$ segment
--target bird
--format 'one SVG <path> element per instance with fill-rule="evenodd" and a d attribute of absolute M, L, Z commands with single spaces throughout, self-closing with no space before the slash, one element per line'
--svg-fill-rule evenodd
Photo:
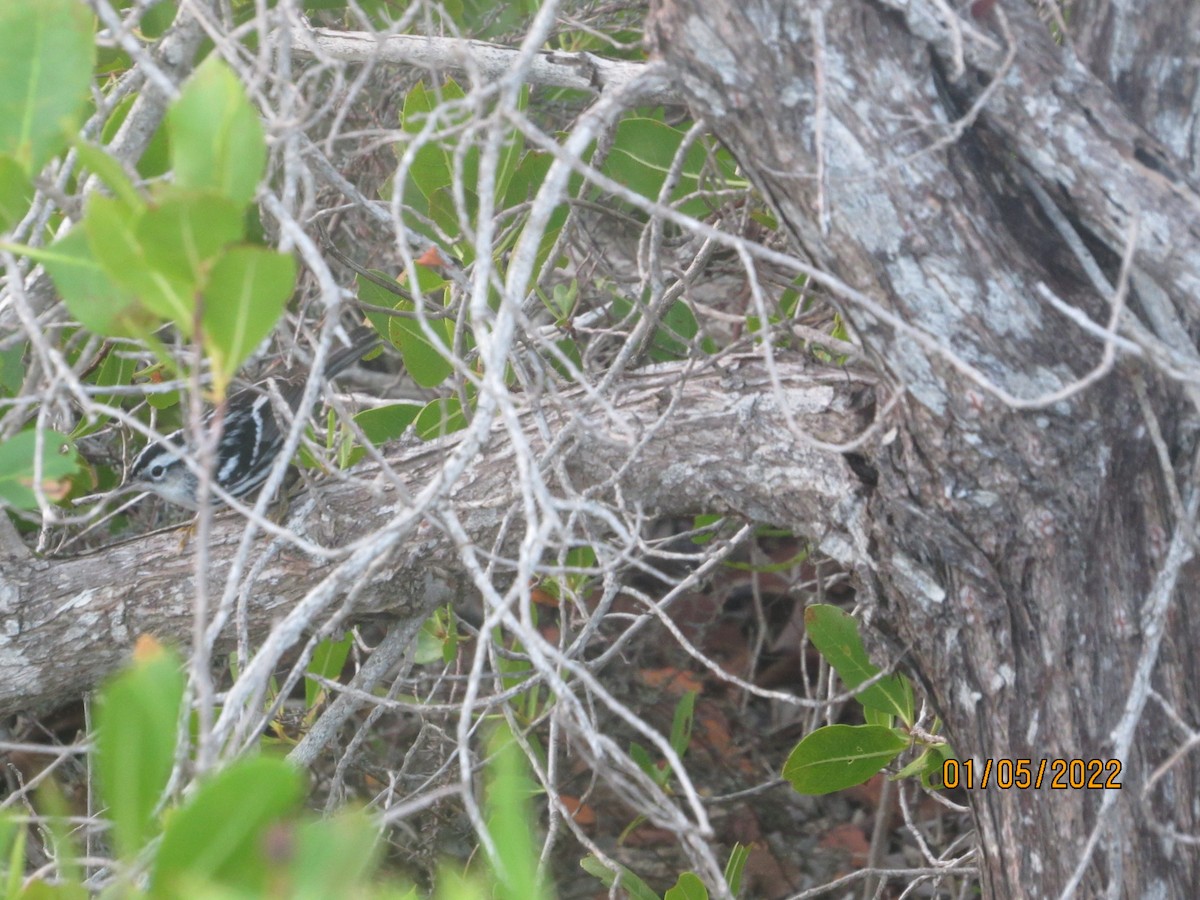
<path fill-rule="evenodd" d="M 264 383 L 243 389 L 231 395 L 224 408 L 223 427 L 217 444 L 211 480 L 231 497 L 240 498 L 258 489 L 266 480 L 285 444 L 286 431 L 277 418 Z M 195 461 L 198 455 L 188 445 L 186 429 L 180 429 L 148 445 L 135 457 L 122 492 L 151 491 L 172 504 L 194 511 L 200 510 L 197 495 L 199 476 L 187 459 Z M 381 341 L 373 330 L 364 327 L 352 334 L 350 345 L 334 353 L 325 365 L 324 379 L 333 379 Z M 308 373 L 300 373 L 299 377 L 283 378 L 280 384 L 280 393 L 289 410 L 298 413 Z M 214 407 L 203 418 L 203 428 L 210 428 L 219 410 Z M 209 495 L 214 504 L 222 502 L 215 492 Z"/>

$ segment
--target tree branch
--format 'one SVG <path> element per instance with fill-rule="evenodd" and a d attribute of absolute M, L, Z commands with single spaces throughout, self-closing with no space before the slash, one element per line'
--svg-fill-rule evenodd
<path fill-rule="evenodd" d="M 862 542 L 862 485 L 841 454 L 820 449 L 805 439 L 845 443 L 867 426 L 874 386 L 868 377 L 792 359 L 776 368 L 777 388 L 761 360 L 738 356 L 715 365 L 672 364 L 636 371 L 619 384 L 611 405 L 591 400 L 582 388 L 525 399 L 522 416 L 526 437 L 539 460 L 547 457 L 546 434 L 557 436 L 567 497 L 585 494 L 590 505 L 634 497 L 648 514 L 678 515 L 712 512 L 776 523 L 802 532 L 844 559 Z M 316 559 L 265 539 L 256 547 L 239 587 L 250 637 L 257 643 L 300 604 L 312 604 L 306 628 L 356 615 L 385 612 L 400 618 L 423 617 L 435 607 L 474 592 L 457 543 L 414 512 L 408 498 L 437 477 L 453 442 L 405 443 L 388 456 L 392 477 L 363 482 L 378 470 L 355 471 L 361 478 L 329 484 L 288 526 L 312 542 L 331 529 L 345 557 Z M 148 633 L 184 646 L 192 625 L 195 572 L 190 552 L 182 552 L 178 530 L 143 536 L 76 559 L 39 559 L 0 574 L 0 608 L 7 626 L 0 642 L 0 714 L 52 703 L 85 691 L 124 660 L 138 635 Z M 490 546 L 521 510 L 517 463 L 501 438 L 473 461 L 452 491 L 450 503 L 476 546 Z M 230 511 L 213 522 L 210 579 L 222 584 L 235 555 L 244 522 Z M 225 651 L 235 644 L 236 630 L 231 623 L 216 644 Z M 279 642 L 284 650 L 304 635 L 290 633 Z M 350 562 L 366 555 L 371 565 L 351 571 Z M 789 415 L 802 434 L 788 430 Z"/>
<path fill-rule="evenodd" d="M 515 76 L 513 68 L 521 58 L 521 51 L 480 41 L 407 35 L 379 36 L 369 32 L 344 32 L 299 25 L 291 30 L 297 55 L 318 59 L 329 59 L 356 63 L 375 62 L 398 63 L 433 69 L 452 69 L 471 73 L 484 83 Z M 535 55 L 526 69 L 520 72 L 521 81 L 533 85 L 568 88 L 596 92 L 616 89 L 632 82 L 642 82 L 631 96 L 631 104 L 681 104 L 681 94 L 664 81 L 653 65 L 603 58 L 587 52 L 544 51 Z"/>

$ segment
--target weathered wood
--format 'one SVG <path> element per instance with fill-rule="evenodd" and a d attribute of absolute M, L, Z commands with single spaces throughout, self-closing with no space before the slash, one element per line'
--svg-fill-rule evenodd
<path fill-rule="evenodd" d="M 794 359 L 779 367 L 779 393 L 759 360 L 732 358 L 703 368 L 666 365 L 638 371 L 618 384 L 610 406 L 593 402 L 578 389 L 541 397 L 527 410 L 527 440 L 542 458 L 548 458 L 535 419 L 543 416 L 555 435 L 572 431 L 562 457 L 574 491 L 600 487 L 598 501 L 618 489 L 650 511 L 669 515 L 718 512 L 791 525 L 826 542 L 833 552 L 850 553 L 863 509 L 858 480 L 840 453 L 814 446 L 810 440 L 847 441 L 868 425 L 872 385 L 845 371 L 825 369 Z M 192 628 L 196 561 L 177 530 L 128 541 L 75 559 L 7 559 L 0 573 L 0 714 L 77 696 L 119 665 L 143 632 L 186 647 Z M 328 546 L 348 547 L 364 539 L 369 565 L 350 566 L 351 554 L 323 560 L 259 535 L 241 583 L 249 635 L 257 640 L 304 598 L 328 593 L 327 610 L 353 585 L 358 590 L 354 613 L 386 612 L 395 617 L 426 616 L 434 607 L 474 594 L 455 540 L 411 511 L 409 501 L 434 480 L 456 442 L 414 443 L 394 448 L 387 461 L 412 491 L 408 498 L 389 480 L 330 483 L 322 488 L 321 512 L 288 525 L 302 537 Z M 500 435 L 447 492 L 456 514 L 476 545 L 490 547 L 520 495 L 512 445 Z M 209 547 L 209 594 L 220 596 L 245 523 L 227 511 L 216 518 Z M 231 623 L 217 649 L 232 647 L 237 636 Z M 789 417 L 802 433 L 790 431 Z"/>

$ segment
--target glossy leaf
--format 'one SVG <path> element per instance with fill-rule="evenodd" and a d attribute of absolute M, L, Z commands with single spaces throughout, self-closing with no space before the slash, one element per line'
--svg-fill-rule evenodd
<path fill-rule="evenodd" d="M 784 765 L 782 775 L 798 793 L 810 795 L 826 794 L 862 783 L 879 771 L 910 745 L 909 739 L 893 730 L 874 726 L 833 725 L 820 728 L 805 737 L 792 751 Z"/>
<path fill-rule="evenodd" d="M 692 872 L 684 872 L 679 876 L 675 885 L 664 894 L 664 900 L 708 900 L 709 895 L 701 879 Z"/>
<path fill-rule="evenodd" d="M 449 349 L 453 332 L 453 323 L 448 319 L 427 318 L 424 324 L 409 316 L 382 316 L 377 314 L 372 316 L 373 320 L 386 326 L 389 339 L 400 351 L 406 370 L 419 386 L 428 388 L 439 386 L 453 371 Z M 412 314 L 416 305 L 410 300 L 391 293 L 384 288 L 364 278 L 359 278 L 357 282 L 359 297 L 370 304 L 390 307 L 398 311 Z M 426 297 L 435 296 L 431 291 Z"/>
<path fill-rule="evenodd" d="M 750 848 L 739 842 L 734 844 L 724 871 L 724 878 L 731 894 L 735 897 L 739 895 L 741 888 L 741 882 L 745 867 L 750 855 Z"/>
<path fill-rule="evenodd" d="M 458 397 L 435 400 L 426 405 L 414 422 L 415 433 L 423 440 L 433 440 L 456 432 L 466 427 L 467 420 Z"/>
<path fill-rule="evenodd" d="M 836 671 L 848 689 L 853 691 L 860 685 L 879 674 L 880 669 L 871 663 L 863 646 L 856 619 L 835 606 L 815 604 L 805 609 L 805 623 L 808 636 L 818 650 Z M 864 706 L 896 717 L 910 726 L 914 720 L 914 704 L 911 683 L 901 675 L 887 676 L 854 696 Z"/>

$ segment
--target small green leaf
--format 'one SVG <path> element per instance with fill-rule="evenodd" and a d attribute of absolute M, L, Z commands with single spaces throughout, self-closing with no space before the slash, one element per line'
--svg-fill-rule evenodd
<path fill-rule="evenodd" d="M 693 530 L 709 529 L 706 533 L 694 535 L 692 538 L 693 543 L 702 544 L 707 543 L 715 537 L 716 533 L 715 529 L 709 528 L 723 520 L 724 516 L 717 514 L 699 514 L 694 517 L 693 524 Z"/>
<path fill-rule="evenodd" d="M 415 403 L 401 402 L 366 410 L 354 416 L 354 420 L 362 430 L 365 436 L 374 444 L 381 445 L 400 436 L 415 419 L 423 406 Z"/>
<path fill-rule="evenodd" d="M 148 660 L 138 661 L 102 689 L 96 713 L 96 762 L 103 799 L 108 805 L 119 853 L 125 860 L 132 860 L 157 832 L 153 817 L 154 810 L 166 786 L 173 767 L 184 687 L 184 680 L 178 657 L 171 653 L 160 652 Z"/>
<path fill-rule="evenodd" d="M 423 440 L 432 440 L 449 435 L 466 427 L 467 420 L 458 397 L 431 401 L 418 415 L 414 423 L 414 431 Z"/>
<path fill-rule="evenodd" d="M 215 882 L 260 896 L 265 894 L 267 867 L 263 842 L 267 827 L 298 806 L 304 794 L 304 777 L 283 761 L 262 757 L 252 757 L 235 762 L 202 784 L 187 804 L 169 818 L 155 861 L 151 882 L 151 896 L 161 898 L 188 896 L 187 886 Z"/>
<path fill-rule="evenodd" d="M 848 689 L 853 692 L 860 685 L 879 674 L 880 669 L 871 663 L 863 646 L 856 621 L 848 614 L 835 606 L 815 604 L 805 609 L 805 623 L 807 632 L 814 645 L 836 671 Z M 864 707 L 898 717 L 905 724 L 912 726 L 914 719 L 912 684 L 901 675 L 893 675 L 882 679 L 855 696 Z"/>
<path fill-rule="evenodd" d="M 87 329 L 97 334 L 118 337 L 136 336 L 149 329 L 156 318 L 138 302 L 136 295 L 116 282 L 92 254 L 84 224 L 79 224 L 47 249 L 26 254 L 44 265 L 72 315 Z"/>
<path fill-rule="evenodd" d="M 528 798 L 539 788 L 528 776 L 522 751 L 505 724 L 499 724 L 489 742 L 491 760 L 486 770 L 488 828 L 492 835 L 498 858 L 497 896 L 503 900 L 536 900 L 547 897 L 547 893 L 537 877 L 537 855 L 530 829 L 531 816 Z"/>
<path fill-rule="evenodd" d="M 368 890 L 372 874 L 378 865 L 381 849 L 377 827 L 364 812 L 347 812 L 328 820 L 309 822 L 297 829 L 289 867 L 290 891 L 285 895 L 295 900 L 323 900 L 327 898 L 379 896 Z"/>
<path fill-rule="evenodd" d="M 798 793 L 810 795 L 826 794 L 862 783 L 884 767 L 911 744 L 907 738 L 893 730 L 874 726 L 831 725 L 817 729 L 800 741 L 790 754 L 782 770 L 782 775 Z"/>
<path fill-rule="evenodd" d="M 92 14 L 85 5 L 74 0 L 39 0 L 35 2 L 9 2 L 0 3 L 0 154 L 12 155 L 28 175 L 41 169 L 44 163 L 67 145 L 67 136 L 75 131 L 86 102 L 95 54 Z"/>
<path fill-rule="evenodd" d="M 453 334 L 453 323 L 448 319 L 427 318 L 425 324 L 411 317 L 416 308 L 412 300 L 397 295 L 361 276 L 356 279 L 359 298 L 373 305 L 391 308 L 410 315 L 402 316 L 387 316 L 377 313 L 369 316 L 376 326 L 385 329 L 389 339 L 400 351 L 406 369 L 419 386 L 429 388 L 439 386 L 453 371 L 449 349 Z M 434 296 L 444 283 L 439 278 L 430 277 L 428 284 L 421 284 L 426 297 Z M 383 272 L 374 274 L 387 277 Z"/>
<path fill-rule="evenodd" d="M 21 165 L 12 156 L 0 155 L 0 232 L 5 232 L 20 221 L 28 211 L 34 194 L 33 185 Z"/>
<path fill-rule="evenodd" d="M 603 172 L 649 200 L 658 201 L 668 173 L 682 144 L 684 132 L 656 119 L 631 114 L 618 124 L 611 149 L 602 167 Z M 734 167 L 732 159 L 720 151 L 711 153 L 703 141 L 695 141 L 689 146 L 677 182 L 666 201 L 673 202 L 695 193 L 704 185 L 705 170 L 710 167 L 723 185 L 733 179 Z M 711 210 L 711 204 L 701 196 L 682 202 L 680 210 L 686 214 L 701 218 Z"/>
<path fill-rule="evenodd" d="M 661 900 L 657 894 L 641 879 L 629 869 L 618 864 L 618 872 L 614 871 L 594 856 L 588 856 L 583 859 L 580 864 L 583 869 L 601 881 L 605 887 L 611 889 L 615 886 L 626 892 L 631 900 Z"/>
<path fill-rule="evenodd" d="M 38 434 L 33 430 L 26 430 L 0 443 L 0 504 L 20 509 L 37 509 L 37 501 L 33 488 Z M 74 446 L 66 436 L 51 430 L 43 430 L 42 435 L 41 477 L 43 492 L 52 500 L 67 493 L 63 479 L 79 470 L 79 461 Z"/>
<path fill-rule="evenodd" d="M 330 680 L 336 680 L 341 674 L 353 642 L 353 635 L 348 633 L 340 640 L 325 639 L 316 647 L 307 669 L 310 674 L 317 675 Z M 316 702 L 319 695 L 325 688 L 315 681 L 308 678 L 305 682 L 306 708 L 311 709 Z"/>
<path fill-rule="evenodd" d="M 119 200 L 94 193 L 89 200 L 83 223 L 92 257 L 101 265 L 110 281 L 136 297 L 146 310 L 172 321 L 187 335 L 191 335 L 195 305 L 195 285 L 155 267 L 150 261 L 137 232 L 139 220 L 146 210 L 142 207 L 131 209 Z"/>
<path fill-rule="evenodd" d="M 240 206 L 252 202 L 265 169 L 266 149 L 263 129 L 256 110 L 248 100 L 238 78 L 214 51 L 195 71 L 185 84 L 179 97 L 168 110 L 166 121 L 176 185 L 185 188 L 217 192 Z"/>
<path fill-rule="evenodd" d="M 294 287 L 296 268 L 292 257 L 257 247 L 241 246 L 229 249 L 213 264 L 204 293 L 202 320 L 204 345 L 213 368 L 213 386 L 216 396 L 223 397 L 230 380 L 253 350 L 273 330 Z"/>
<path fill-rule="evenodd" d="M 683 872 L 678 878 L 676 884 L 665 893 L 664 900 L 708 900 L 708 893 L 701 879 L 692 872 Z"/>
<path fill-rule="evenodd" d="M 135 230 L 138 242 L 143 246 L 148 265 L 172 279 L 196 289 L 204 280 L 213 264 L 226 246 L 242 239 L 244 232 L 244 215 L 239 206 L 217 194 L 182 194 L 174 191 L 170 196 L 140 217 Z"/>
<path fill-rule="evenodd" d="M 143 205 L 142 197 L 118 161 L 102 148 L 77 137 L 73 144 L 80 161 L 84 167 L 92 171 L 106 187 L 110 189 L 120 201 L 130 209 L 135 209 Z"/>
<path fill-rule="evenodd" d="M 690 743 L 694 721 L 694 711 L 697 691 L 687 691 L 680 699 L 675 708 L 670 739 L 670 745 L 679 757 L 683 757 Z"/>
<path fill-rule="evenodd" d="M 738 842 L 732 848 L 724 873 L 725 880 L 731 894 L 736 898 L 740 892 L 742 876 L 750 854 L 750 848 Z"/>

